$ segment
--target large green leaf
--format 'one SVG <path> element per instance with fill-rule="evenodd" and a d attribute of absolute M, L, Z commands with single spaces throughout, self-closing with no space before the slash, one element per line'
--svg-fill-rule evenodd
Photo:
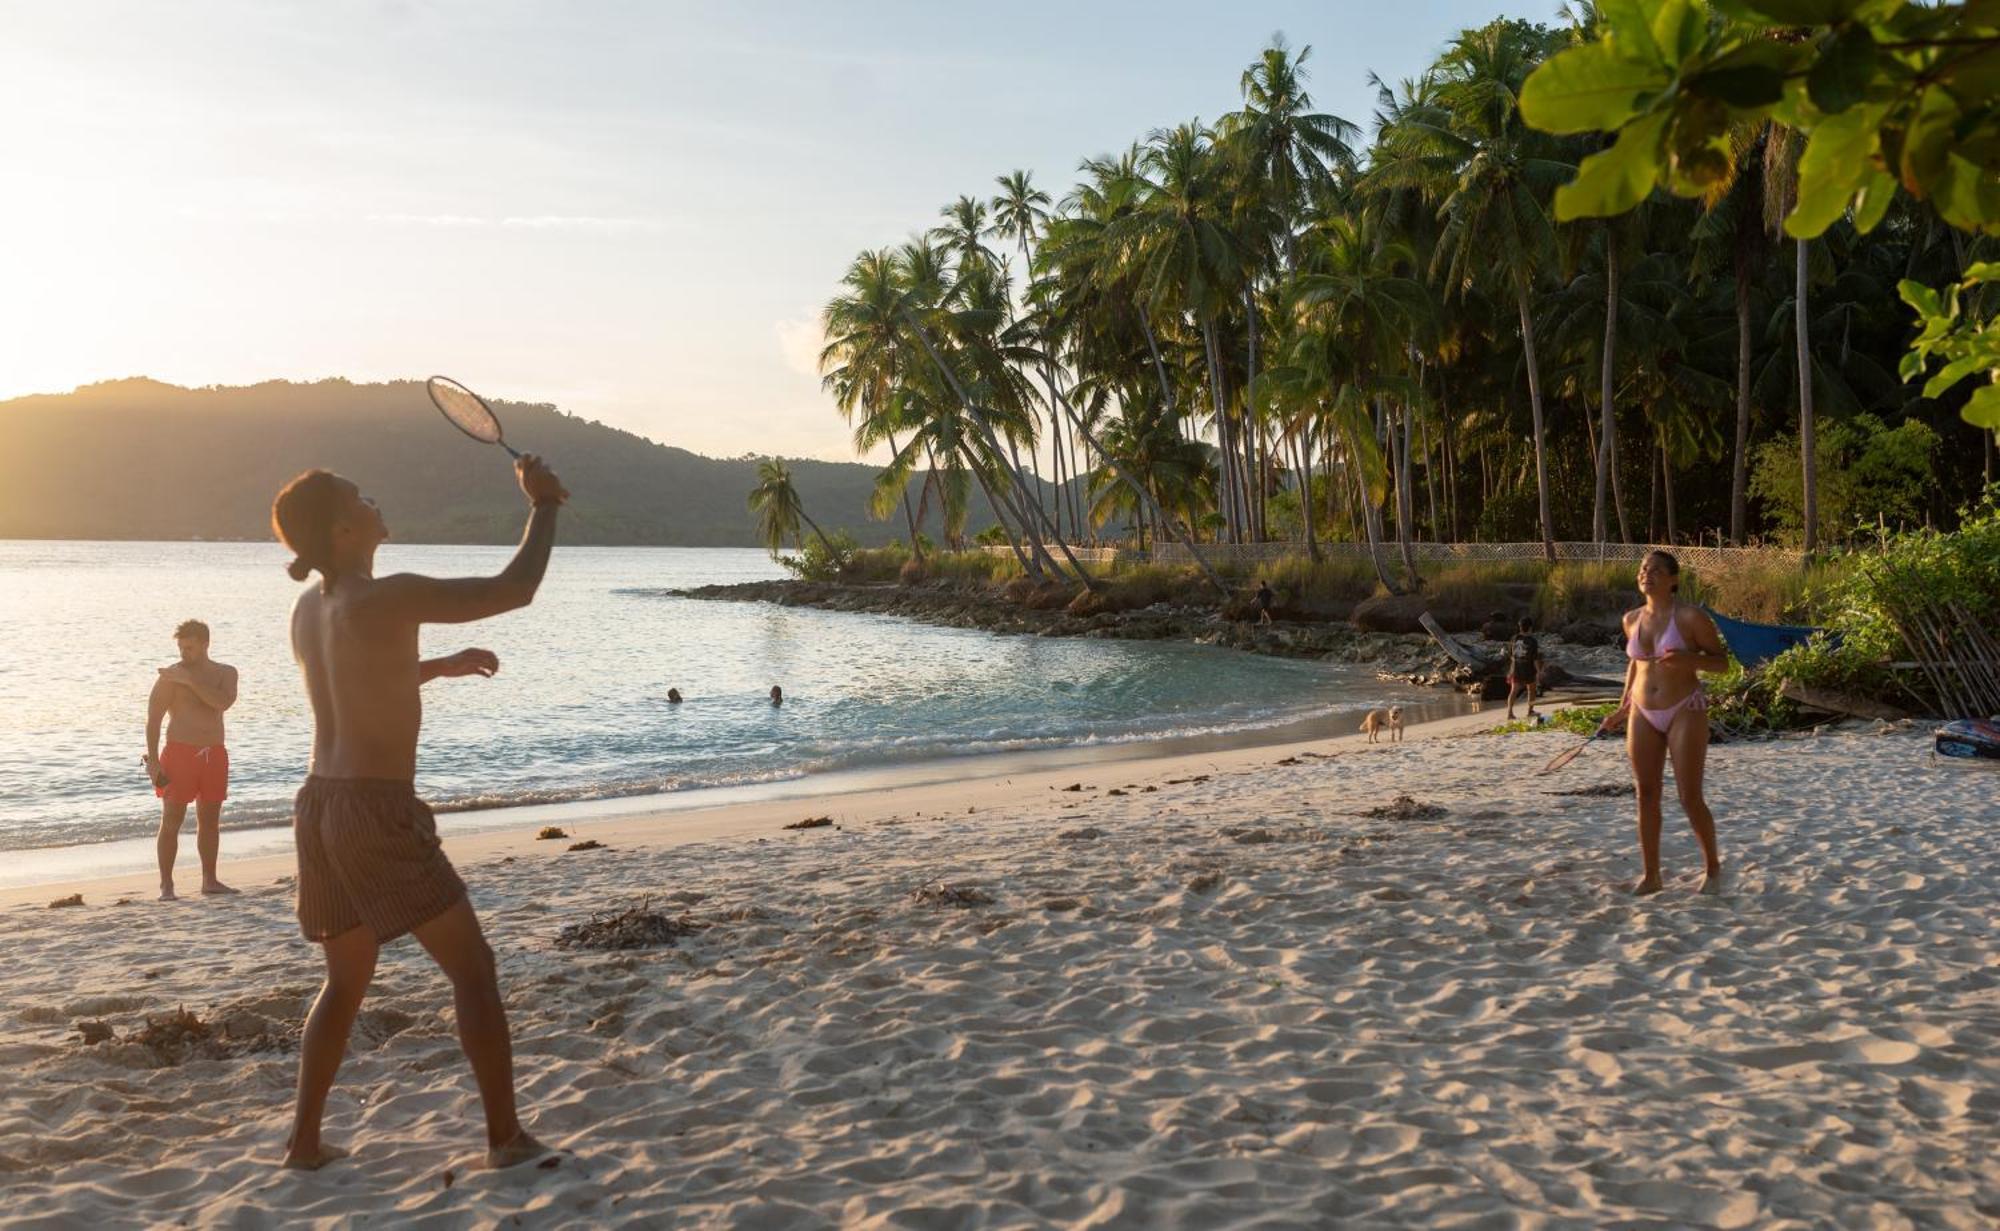
<path fill-rule="evenodd" d="M 1598 0 L 1596 10 L 1599 21 L 1599 40 L 1617 43 L 1621 53 L 1629 58 L 1648 63 L 1664 63 L 1652 32 L 1652 5 L 1649 0 Z"/>
<path fill-rule="evenodd" d="M 1692 0 L 1655 0 L 1651 31 L 1658 55 L 1670 67 L 1679 67 L 1701 44 L 1707 25 L 1705 11 Z"/>
<path fill-rule="evenodd" d="M 1966 356 L 1949 363 L 1928 379 L 1923 389 L 1923 397 L 1935 399 L 1965 378 L 1983 369 L 1983 365 L 1976 356 Z"/>
<path fill-rule="evenodd" d="M 1808 74 L 1807 85 L 1809 96 L 1816 107 L 1829 114 L 1841 113 L 1863 100 L 1875 71 L 1879 49 L 1866 25 L 1854 24 L 1840 29 L 1824 41 Z"/>
<path fill-rule="evenodd" d="M 1939 213 L 1948 223 L 1966 230 L 2000 234 L 2000 183 L 1986 170 L 1953 152 L 1947 156 L 1943 175 L 1933 185 L 1932 200 Z"/>
<path fill-rule="evenodd" d="M 1602 42 L 1570 47 L 1547 60 L 1528 77 L 1519 95 L 1522 114 L 1533 126 L 1552 133 L 1565 134 L 1620 128 L 1643 105 L 1647 97 L 1668 85 L 1672 75 L 1664 65 L 1623 57 L 1614 46 Z"/>
<path fill-rule="evenodd" d="M 1922 317 L 1938 316 L 1943 309 L 1938 292 L 1929 286 L 1906 277 L 1897 283 L 1898 296 Z"/>
<path fill-rule="evenodd" d="M 1668 114 L 1661 112 L 1639 118 L 1624 127 L 1614 145 L 1583 160 L 1573 181 L 1558 188 L 1555 194 L 1555 213 L 1560 222 L 1582 217 L 1619 215 L 1637 206 L 1651 192 L 1661 172 L 1661 145 Z"/>
<path fill-rule="evenodd" d="M 1853 220 L 1857 231 L 1863 234 L 1871 232 L 1882 220 L 1897 191 L 1897 182 L 1894 177 L 1883 171 L 1871 167 L 1855 199 Z"/>
<path fill-rule="evenodd" d="M 1978 427 L 2000 432 L 2000 384 L 1989 383 L 1975 391 L 1970 400 L 1960 413 L 1966 421 Z"/>
<path fill-rule="evenodd" d="M 1785 220 L 1784 231 L 1795 239 L 1816 237 L 1841 216 L 1853 196 L 1866 184 L 1872 168 L 1871 157 L 1879 141 L 1878 127 L 1888 108 L 1884 104 L 1858 105 L 1827 119 L 1814 128 L 1798 168 L 1798 204 Z"/>

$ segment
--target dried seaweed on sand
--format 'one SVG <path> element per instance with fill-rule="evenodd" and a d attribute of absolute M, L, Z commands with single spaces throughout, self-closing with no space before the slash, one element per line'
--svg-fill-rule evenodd
<path fill-rule="evenodd" d="M 938 907 L 968 908 L 993 904 L 995 900 L 992 895 L 975 886 L 947 882 L 940 880 L 921 887 L 913 892 L 912 898 L 919 905 Z"/>
<path fill-rule="evenodd" d="M 833 826 L 832 818 L 829 816 L 810 817 L 782 826 L 787 830 L 805 830 Z"/>
<path fill-rule="evenodd" d="M 1376 819 L 1408 821 L 1437 819 L 1448 814 L 1448 809 L 1438 805 L 1420 802 L 1407 795 L 1399 795 L 1388 804 L 1360 811 L 1354 815 Z"/>
<path fill-rule="evenodd" d="M 694 922 L 687 914 L 675 916 L 649 910 L 649 899 L 617 913 L 597 913 L 585 922 L 564 926 L 555 942 L 558 948 L 608 951 L 675 946 L 681 938 L 701 932 L 706 925 Z"/>

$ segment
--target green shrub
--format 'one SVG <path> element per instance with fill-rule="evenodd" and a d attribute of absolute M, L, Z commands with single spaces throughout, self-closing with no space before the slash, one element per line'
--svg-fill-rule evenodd
<path fill-rule="evenodd" d="M 1900 596 L 1916 592 L 1940 603 L 1954 601 L 1973 619 L 1985 618 L 2000 608 L 2000 485 L 1993 486 L 1977 508 L 1962 510 L 1962 528 L 1949 534 L 1923 529 L 1887 535 L 1878 551 L 1855 552 L 1838 567 L 1821 570 L 1809 581 L 1806 605 L 1842 639 L 1837 647 L 1823 636 L 1787 651 L 1771 662 L 1766 672 L 1776 684 L 1786 680 L 1870 696 L 1895 704 L 1916 704 L 1936 713 L 1941 703 L 1920 674 L 1890 672 L 1885 663 L 1909 656 L 1894 613 Z"/>
<path fill-rule="evenodd" d="M 926 558 L 932 577 L 945 580 L 982 584 L 1008 580 L 1022 575 L 1021 565 L 1011 552 L 990 552 L 974 550 L 968 551 L 937 553 Z"/>
<path fill-rule="evenodd" d="M 898 541 L 883 547 L 858 549 L 850 553 L 839 573 L 839 580 L 860 583 L 888 582 L 897 580 L 905 563 L 911 558 L 908 548 Z"/>
<path fill-rule="evenodd" d="M 1316 603 L 1335 604 L 1357 602 L 1373 595 L 1380 589 L 1372 567 L 1367 561 L 1345 557 L 1329 557 L 1315 563 L 1303 554 L 1264 564 L 1257 575 L 1270 583 L 1273 589 L 1288 602 L 1294 598 L 1310 606 Z"/>
<path fill-rule="evenodd" d="M 826 540 L 815 534 L 805 539 L 797 556 L 780 556 L 778 562 L 800 578 L 811 581 L 828 581 L 840 578 L 850 559 L 858 549 L 852 536 L 843 531 L 838 531 Z"/>

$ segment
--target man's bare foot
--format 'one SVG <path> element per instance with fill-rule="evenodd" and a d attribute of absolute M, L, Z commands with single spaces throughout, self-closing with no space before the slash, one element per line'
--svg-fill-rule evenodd
<path fill-rule="evenodd" d="M 348 1152 L 341 1148 L 322 1143 L 311 1153 L 306 1155 L 289 1149 L 282 1162 L 283 1168 L 310 1171 L 315 1171 L 336 1160 L 347 1156 Z"/>
<path fill-rule="evenodd" d="M 1724 871 L 1719 867 L 1706 873 L 1699 889 L 1700 894 L 1711 895 L 1719 895 L 1722 891 L 1725 881 Z"/>
<path fill-rule="evenodd" d="M 220 882 L 216 881 L 203 885 L 200 892 L 205 895 L 238 895 L 239 891 Z"/>
<path fill-rule="evenodd" d="M 1663 882 L 1658 876 L 1644 877 L 1633 886 L 1631 892 L 1636 896 L 1644 896 L 1659 893 L 1663 888 Z"/>
<path fill-rule="evenodd" d="M 179 899 L 172 885 L 168 884 L 162 886 L 159 896 L 159 900 L 164 901 L 174 901 Z"/>
<path fill-rule="evenodd" d="M 487 1148 L 483 1165 L 489 1169 L 504 1169 L 550 1154 L 551 1150 L 523 1130 L 505 1143 Z"/>

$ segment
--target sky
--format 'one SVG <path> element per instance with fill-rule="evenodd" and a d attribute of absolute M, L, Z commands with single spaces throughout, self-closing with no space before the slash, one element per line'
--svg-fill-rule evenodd
<path fill-rule="evenodd" d="M 699 453 L 852 459 L 848 428 L 818 384 L 819 313 L 854 254 L 926 229 L 958 194 L 992 195 L 995 176 L 1023 167 L 1055 198 L 1071 187 L 1080 158 L 1118 150 L 1153 129 L 1238 108 L 1240 75 L 1276 31 L 1313 50 L 1307 64 L 1315 106 L 1366 125 L 1375 102 L 1368 71 L 1392 81 L 1417 74 L 1456 31 L 1503 13 L 1555 20 L 1555 5 L 1456 0 L 1288 3 L 1093 2 L 624 3 L 607 0 L 180 0 L 176 3 L 0 0 L 0 143 L 9 171 L 0 190 L 0 398 L 138 375 L 188 385 L 452 375 L 492 398 L 542 402 Z"/>

